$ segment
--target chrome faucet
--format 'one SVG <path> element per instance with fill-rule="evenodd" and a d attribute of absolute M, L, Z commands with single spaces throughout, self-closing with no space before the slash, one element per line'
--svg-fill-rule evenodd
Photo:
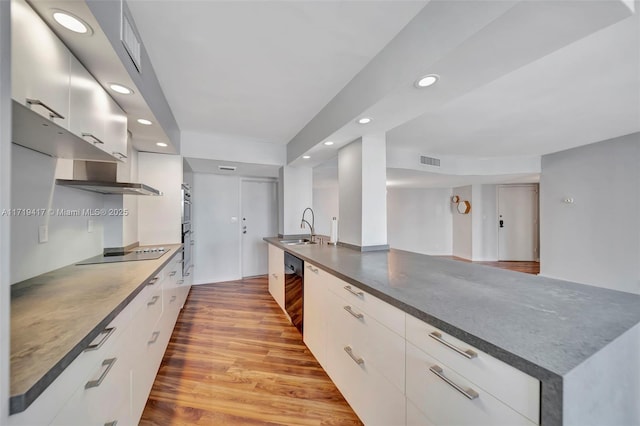
<path fill-rule="evenodd" d="M 313 242 L 315 237 L 314 226 L 315 221 L 314 214 L 313 210 L 309 207 L 307 207 L 303 212 L 301 223 L 301 229 L 305 229 L 305 222 L 310 228 L 310 236 L 311 242 Z M 312 220 L 310 224 L 305 218 L 305 215 L 307 211 L 311 211 Z"/>

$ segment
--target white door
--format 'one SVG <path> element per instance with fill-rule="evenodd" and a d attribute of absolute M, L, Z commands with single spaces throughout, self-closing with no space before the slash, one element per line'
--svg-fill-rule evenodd
<path fill-rule="evenodd" d="M 241 220 L 242 254 L 242 276 L 245 277 L 268 274 L 268 245 L 262 238 L 277 235 L 277 188 L 275 182 L 242 180 L 241 192 L 242 214 Z"/>
<path fill-rule="evenodd" d="M 538 185 L 500 185 L 498 189 L 498 260 L 517 261 L 534 261 L 538 259 Z"/>

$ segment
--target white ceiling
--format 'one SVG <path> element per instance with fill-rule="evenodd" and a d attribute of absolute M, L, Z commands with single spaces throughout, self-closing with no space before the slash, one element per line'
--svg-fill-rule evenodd
<path fill-rule="evenodd" d="M 220 133 L 245 136 L 269 142 L 285 144 L 379 52 L 408 22 L 425 5 L 425 1 L 191 1 L 149 1 L 135 0 L 128 3 L 163 90 L 181 130 L 205 133 Z"/>

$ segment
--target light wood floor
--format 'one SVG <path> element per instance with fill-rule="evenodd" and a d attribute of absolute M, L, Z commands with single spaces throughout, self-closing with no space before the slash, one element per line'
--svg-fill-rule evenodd
<path fill-rule="evenodd" d="M 329 378 L 303 343 L 299 333 L 288 321 L 268 292 L 266 276 L 232 282 L 194 286 L 178 320 L 154 384 L 140 423 L 144 425 L 253 425 L 261 424 L 314 425 L 360 425 L 361 423 Z"/>
<path fill-rule="evenodd" d="M 470 261 L 470 260 L 454 256 L 440 256 L 442 257 L 465 262 L 469 263 L 480 264 L 514 271 L 537 275 L 540 271 L 540 263 L 531 261 L 496 261 L 492 262 L 478 261 Z"/>

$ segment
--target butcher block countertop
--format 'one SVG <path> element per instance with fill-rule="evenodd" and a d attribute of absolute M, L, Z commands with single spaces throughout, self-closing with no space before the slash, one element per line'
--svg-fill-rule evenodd
<path fill-rule="evenodd" d="M 10 410 L 12 414 L 24 411 L 103 330 L 165 265 L 181 250 L 182 244 L 163 245 L 167 251 L 162 257 L 152 260 L 135 261 L 87 265 L 70 265 L 15 284 L 11 288 L 11 313 Z"/>

